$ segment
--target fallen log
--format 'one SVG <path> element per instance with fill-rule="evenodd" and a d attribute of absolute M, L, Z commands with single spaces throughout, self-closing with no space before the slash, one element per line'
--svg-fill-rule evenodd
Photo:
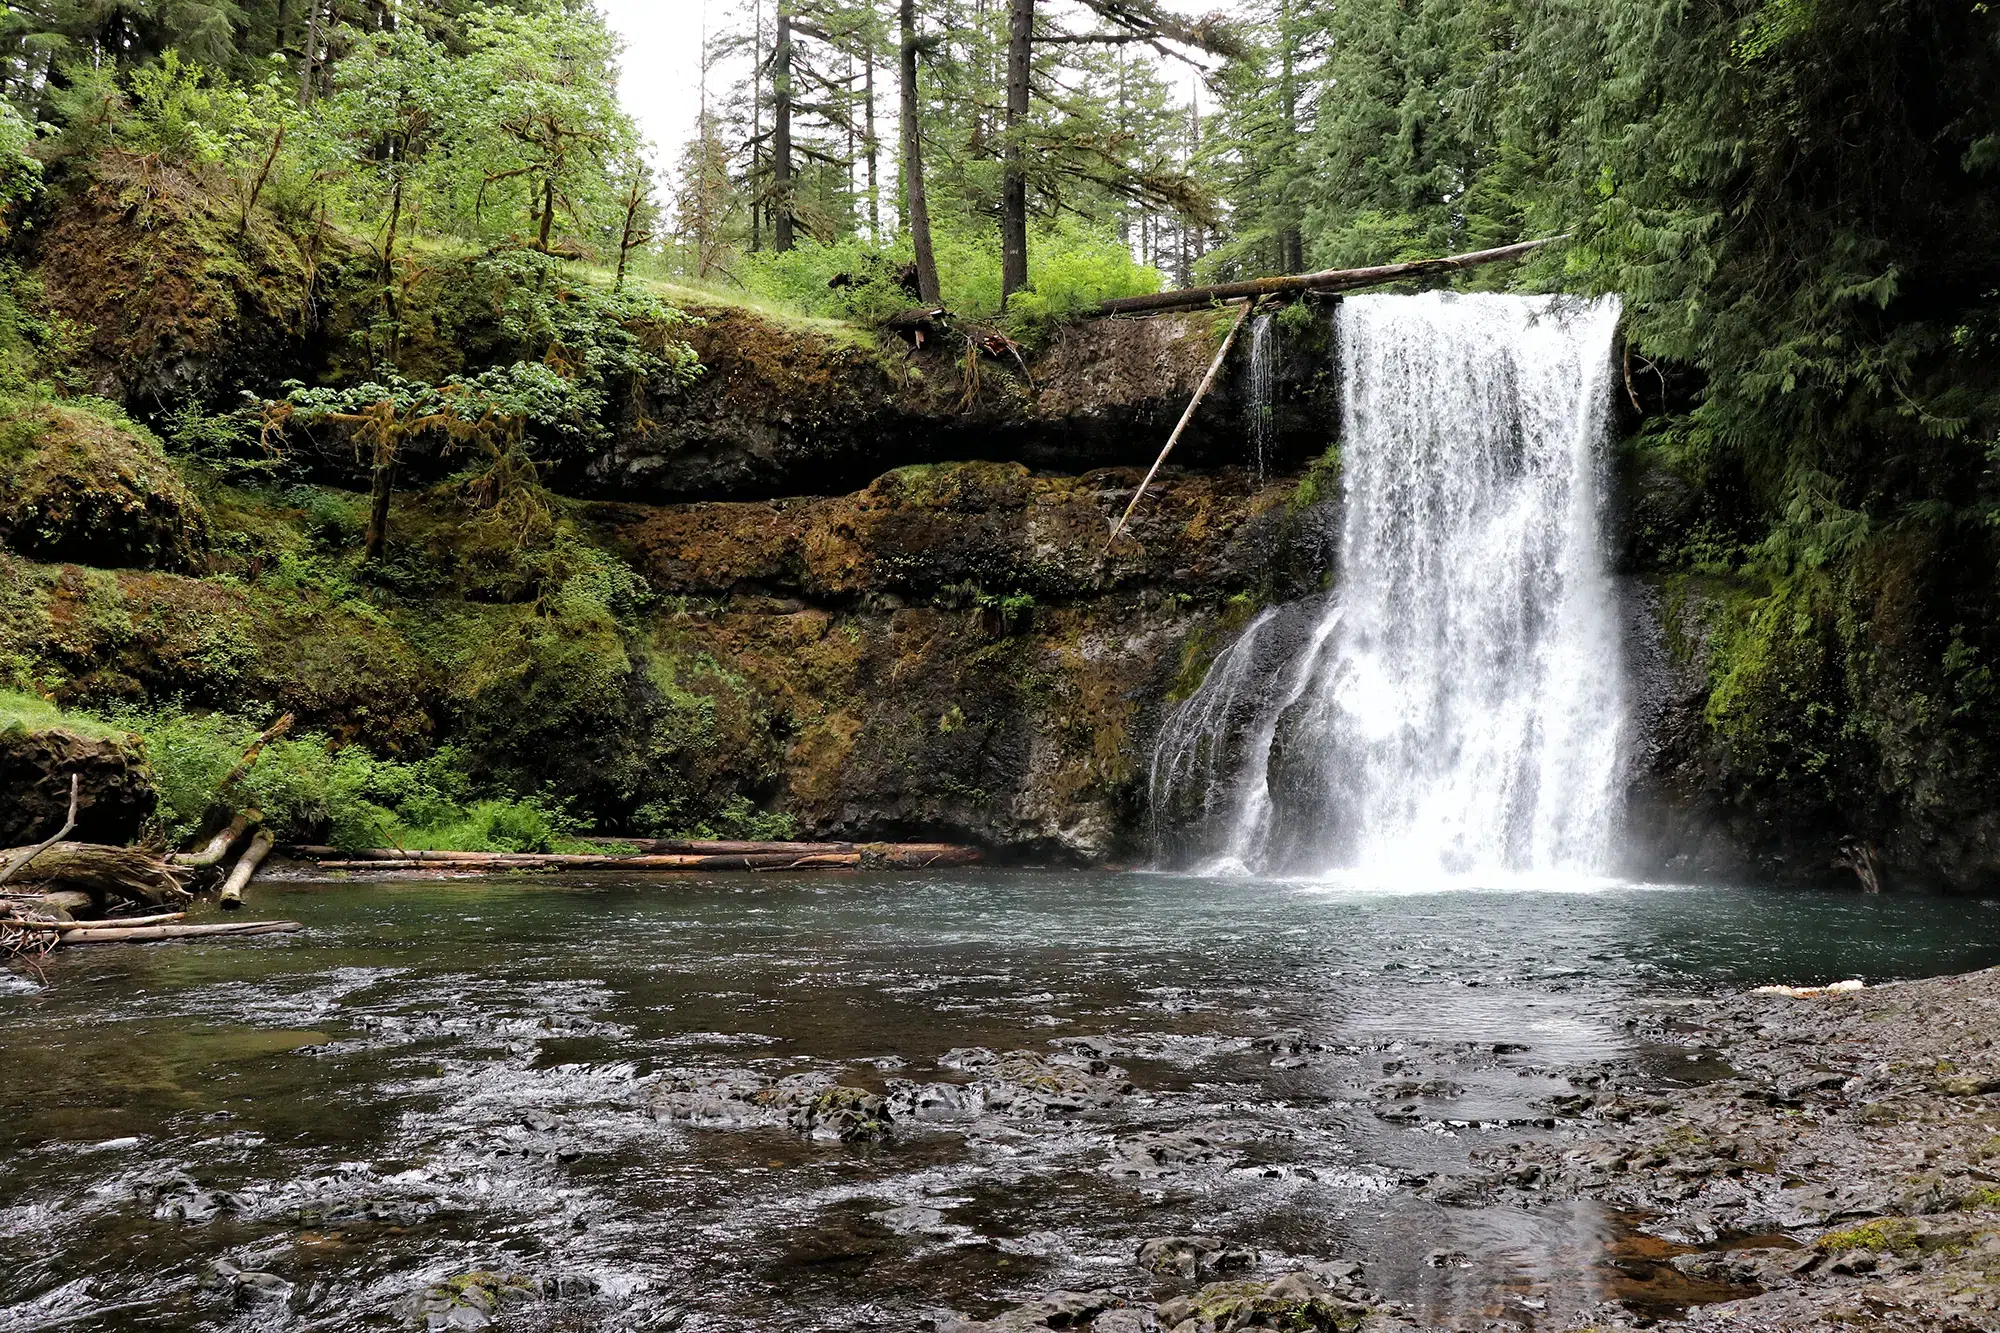
<path fill-rule="evenodd" d="M 977 864 L 983 860 L 983 853 L 976 847 L 948 844 L 925 845 L 915 844 L 866 845 L 862 849 L 864 865 L 898 868 L 920 868 Z"/>
<path fill-rule="evenodd" d="M 702 855 L 677 854 L 608 856 L 582 854 L 520 855 L 490 855 L 454 858 L 443 854 L 424 857 L 324 859 L 318 862 L 319 868 L 333 870 L 396 870 L 427 869 L 500 872 L 523 870 L 563 870 L 584 869 L 712 871 L 858 867 L 863 859 L 861 851 L 847 853 Z"/>
<path fill-rule="evenodd" d="M 14 882 L 88 891 L 94 899 L 116 896 L 152 906 L 184 902 L 191 898 L 184 886 L 185 871 L 142 849 L 89 843 L 57 842 L 18 869 Z"/>
<path fill-rule="evenodd" d="M 249 815 L 238 811 L 224 829 L 220 831 L 198 852 L 175 853 L 168 858 L 173 864 L 191 868 L 209 868 L 218 864 L 238 842 L 247 830 L 250 822 Z"/>
<path fill-rule="evenodd" d="M 12 910 L 38 910 L 68 915 L 95 909 L 97 899 L 90 893 L 78 890 L 59 890 L 35 894 L 5 895 L 4 902 Z"/>
<path fill-rule="evenodd" d="M 129 928 L 108 926 L 101 923 L 79 923 L 83 928 L 63 933 L 60 940 L 64 945 L 93 943 L 138 942 L 224 936 L 244 936 L 277 933 L 291 933 L 303 929 L 301 923 L 290 921 L 258 921 L 209 925 L 160 925 Z"/>
<path fill-rule="evenodd" d="M 721 854 L 744 853 L 776 853 L 787 852 L 803 854 L 855 852 L 858 845 L 852 842 L 844 842 L 653 839 L 643 838 L 590 837 L 581 840 L 596 844 L 633 846 L 643 853 L 661 854 L 667 853 Z"/>
<path fill-rule="evenodd" d="M 242 905 L 243 893 L 266 857 L 270 854 L 275 844 L 275 836 L 267 829 L 260 828 L 252 838 L 251 842 L 230 872 L 218 896 L 218 905 L 225 910 L 238 910 Z"/>
<path fill-rule="evenodd" d="M 1095 308 L 1090 317 L 1145 314 L 1204 306 L 1233 300 L 1295 297 L 1310 293 L 1327 293 L 1361 289 L 1413 278 L 1452 273 L 1487 264 L 1519 258 L 1543 246 L 1567 239 L 1565 234 L 1485 250 L 1379 266 L 1257 279 L 1108 300 Z"/>
<path fill-rule="evenodd" d="M 85 929 L 124 929 L 167 924 L 185 920 L 186 912 L 175 912 L 137 917 L 100 919 L 85 921 L 48 920 L 14 917 L 0 917 L 0 927 L 19 929 L 47 931 L 62 934 Z"/>

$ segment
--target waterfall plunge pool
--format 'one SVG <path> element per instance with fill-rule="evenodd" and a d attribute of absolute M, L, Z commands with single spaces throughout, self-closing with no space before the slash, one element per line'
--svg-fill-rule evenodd
<path fill-rule="evenodd" d="M 1204 1232 L 1256 1250 L 1272 1272 L 1302 1260 L 1357 1259 L 1371 1285 L 1427 1323 L 1555 1328 L 1631 1281 L 1633 1236 L 1622 1221 L 1573 1203 L 1528 1210 L 1443 1201 L 1474 1147 L 1548 1134 L 1563 1069 L 1616 1067 L 1664 1088 L 1721 1073 L 1705 1051 L 1638 1035 L 1625 1020 L 1711 991 L 1765 983 L 1926 975 L 2000 962 L 2000 905 L 1962 900 L 1702 888 L 1380 894 L 1256 879 L 977 870 L 925 876 L 259 884 L 256 911 L 303 920 L 305 934 L 270 941 L 67 950 L 0 990 L 0 1331 L 103 1305 L 139 1302 L 96 1325 L 164 1329 L 409 1327 L 410 1296 L 475 1270 L 522 1276 L 538 1294 L 501 1315 L 506 1328 L 916 1329 L 952 1310 L 981 1316 L 1048 1289 L 1110 1287 L 1153 1299 L 1181 1289 L 1132 1264 L 1141 1238 Z M 972 1048 L 1028 1051 L 1084 1090 L 1076 1105 L 928 1106 L 873 1142 L 816 1139 L 727 1092 L 799 1075 L 884 1093 L 992 1077 Z M 292 1284 L 264 1306 L 201 1291 L 202 1273 L 219 1258 Z"/>

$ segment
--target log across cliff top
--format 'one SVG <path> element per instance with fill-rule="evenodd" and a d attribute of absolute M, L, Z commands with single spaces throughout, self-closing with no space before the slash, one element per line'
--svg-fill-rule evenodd
<path fill-rule="evenodd" d="M 1412 278 L 1451 273 L 1517 258 L 1566 237 L 1558 235 L 1480 251 L 1364 268 L 1324 271 L 1310 274 L 1262 278 L 1217 285 L 1183 289 L 1108 300 L 1091 312 L 1093 316 L 1130 315 L 1196 307 L 1233 300 L 1284 297 L 1362 289 Z"/>

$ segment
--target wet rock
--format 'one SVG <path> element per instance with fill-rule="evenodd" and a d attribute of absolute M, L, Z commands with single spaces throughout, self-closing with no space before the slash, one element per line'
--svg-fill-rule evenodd
<path fill-rule="evenodd" d="M 967 1091 L 962 1085 L 938 1082 L 923 1083 L 902 1079 L 892 1079 L 887 1082 L 887 1112 L 894 1121 L 948 1121 L 962 1119 L 971 1114 L 974 1108 L 968 1104 Z"/>
<path fill-rule="evenodd" d="M 1199 1235 L 1146 1239 L 1138 1246 L 1137 1261 L 1140 1266 L 1156 1273 L 1176 1275 L 1191 1281 L 1206 1281 L 1229 1274 L 1244 1273 L 1255 1267 L 1257 1256 L 1254 1250 L 1232 1247 L 1218 1237 Z"/>
<path fill-rule="evenodd" d="M 539 1295 L 539 1286 L 524 1276 L 479 1270 L 457 1276 L 404 1298 L 397 1306 L 396 1315 L 410 1326 L 432 1331 L 484 1329 L 493 1325 L 500 1311 L 529 1303 Z"/>
<path fill-rule="evenodd" d="M 1100 1059 L 1066 1056 L 1046 1057 L 1029 1050 L 1011 1050 L 999 1055 L 981 1048 L 949 1051 L 939 1064 L 967 1070 L 976 1075 L 966 1092 L 980 1109 L 1030 1119 L 1073 1116 L 1115 1105 L 1119 1098 L 1134 1091 L 1123 1070 Z"/>
<path fill-rule="evenodd" d="M 227 1191 L 202 1187 L 193 1178 L 181 1173 L 174 1173 L 166 1176 L 149 1178 L 141 1182 L 136 1191 L 139 1198 L 151 1202 L 155 1219 L 201 1223 L 211 1221 L 221 1214 L 248 1212 L 249 1202 L 240 1195 Z"/>
<path fill-rule="evenodd" d="M 866 1141 L 887 1139 L 892 1131 L 893 1111 L 886 1098 L 859 1088 L 836 1084 L 825 1074 L 804 1074 L 775 1079 L 746 1070 L 669 1071 L 653 1090 L 652 1101 L 655 1117 L 715 1128 L 787 1127 L 804 1137 L 832 1141 Z"/>
<path fill-rule="evenodd" d="M 1292 1330 L 1331 1333 L 1357 1328 L 1369 1313 L 1366 1306 L 1344 1300 L 1308 1273 L 1296 1272 L 1272 1281 L 1249 1280 L 1211 1283 L 1193 1295 L 1161 1304 L 1154 1311 L 1160 1327 L 1173 1333 L 1224 1333 L 1247 1328 Z"/>
<path fill-rule="evenodd" d="M 692 1123 L 700 1127 L 739 1128 L 779 1124 L 782 1115 L 769 1102 L 774 1079 L 746 1070 L 668 1071 L 653 1091 L 653 1111 L 658 1118 Z"/>
<path fill-rule="evenodd" d="M 302 1227 L 318 1229 L 374 1224 L 404 1227 L 416 1226 L 434 1217 L 440 1209 L 436 1201 L 377 1197 L 300 1205 L 293 1213 L 295 1222 Z"/>
<path fill-rule="evenodd" d="M 294 1285 L 277 1274 L 258 1270 L 244 1270 L 225 1259 L 217 1259 L 204 1270 L 200 1284 L 202 1290 L 226 1296 L 239 1308 L 250 1309 L 269 1308 L 289 1305 L 293 1301 Z"/>
<path fill-rule="evenodd" d="M 836 1086 L 815 1092 L 791 1107 L 788 1113 L 788 1124 L 794 1132 L 809 1138 L 847 1142 L 885 1140 L 892 1134 L 891 1119 L 886 1100 L 882 1097 L 854 1087 Z"/>
<path fill-rule="evenodd" d="M 1125 1305 L 1123 1299 L 1106 1289 L 1086 1292 L 1068 1291 L 1051 1292 L 988 1320 L 980 1321 L 943 1321 L 937 1333 L 1026 1333 L 1030 1330 L 1049 1329 L 1095 1329 L 1100 1317 Z M 1115 1329 L 1117 1324 L 1105 1326 Z"/>
<path fill-rule="evenodd" d="M 1234 1164 L 1241 1156 L 1217 1134 L 1189 1129 L 1185 1131 L 1143 1133 L 1120 1146 L 1111 1166 L 1113 1173 L 1146 1178 L 1168 1175 L 1196 1166 Z"/>

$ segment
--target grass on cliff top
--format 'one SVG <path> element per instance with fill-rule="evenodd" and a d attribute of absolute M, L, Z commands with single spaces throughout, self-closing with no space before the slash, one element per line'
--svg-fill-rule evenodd
<path fill-rule="evenodd" d="M 873 332 L 850 321 L 809 314 L 782 300 L 718 283 L 706 283 L 691 279 L 670 280 L 649 278 L 634 279 L 628 275 L 628 283 L 636 283 L 665 301 L 699 315 L 701 306 L 727 306 L 745 310 L 782 327 L 814 334 L 839 344 L 871 350 L 877 341 Z M 608 286 L 612 275 L 607 271 L 600 274 Z"/>
<path fill-rule="evenodd" d="M 0 689 L 0 734 L 17 730 L 29 732 L 63 729 L 89 739 L 107 739 L 127 734 L 123 729 L 86 714 L 66 712 L 54 703 L 35 695 L 19 691 Z"/>

